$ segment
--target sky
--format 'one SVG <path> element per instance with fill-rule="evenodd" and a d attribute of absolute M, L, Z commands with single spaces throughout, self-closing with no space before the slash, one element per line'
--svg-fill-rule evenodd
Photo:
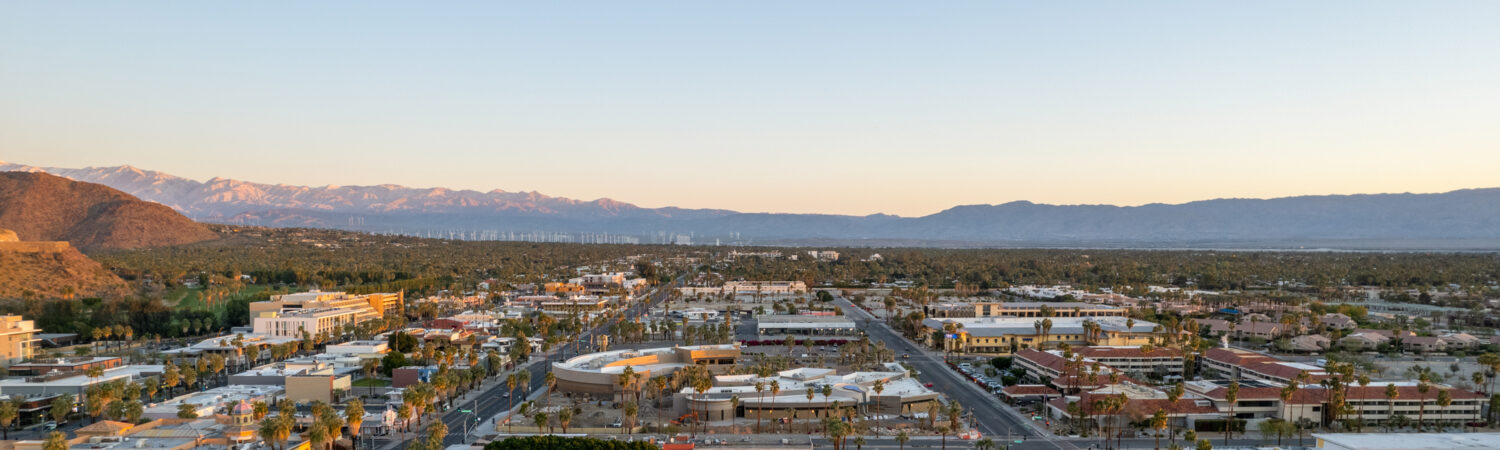
<path fill-rule="evenodd" d="M 197 179 L 224 177 L 265 183 L 408 186 L 520 191 L 583 199 L 606 197 L 650 207 L 671 206 L 762 212 L 925 215 L 957 205 L 1010 202 L 1135 205 L 1230 197 L 1444 191 L 1500 184 L 1500 2 L 1278 1 L 1234 2 L 838 2 L 220 2 L 5 2 L 0 5 L 0 161 L 59 167 L 130 165 Z"/>

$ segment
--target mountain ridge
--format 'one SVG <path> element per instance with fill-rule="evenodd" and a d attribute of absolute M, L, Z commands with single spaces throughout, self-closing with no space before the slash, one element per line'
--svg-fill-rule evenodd
<path fill-rule="evenodd" d="M 192 221 L 166 206 L 141 200 L 128 194 L 101 184 L 78 181 L 46 173 L 0 172 L 0 227 L 12 230 L 24 241 L 66 241 L 83 251 L 177 245 L 212 239 L 218 236 L 203 225 Z"/>
<path fill-rule="evenodd" d="M 961 242 L 1054 245 L 1101 243 L 1124 245 L 1205 242 L 1286 242 L 1298 240 L 1393 240 L 1496 239 L 1500 249 L 1500 188 L 1477 188 L 1430 194 L 1410 193 L 1293 196 L 1267 199 L 1217 198 L 1175 204 L 1111 205 L 1052 205 L 1020 200 L 997 204 L 958 205 L 924 216 L 750 213 L 719 209 L 647 208 L 608 198 L 587 201 L 547 196 L 537 192 L 476 191 L 441 188 L 414 188 L 389 184 L 366 186 L 328 186 L 269 185 L 218 177 L 202 182 L 129 166 L 76 169 L 35 167 L 0 162 L 0 170 L 40 171 L 107 185 L 169 206 L 190 217 L 204 221 L 246 225 L 305 226 L 419 234 L 424 230 L 509 232 L 605 233 L 644 236 L 678 234 L 729 239 L 735 243 L 818 240 Z"/>

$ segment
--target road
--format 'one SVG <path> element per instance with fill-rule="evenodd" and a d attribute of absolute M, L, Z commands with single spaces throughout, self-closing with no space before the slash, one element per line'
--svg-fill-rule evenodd
<path fill-rule="evenodd" d="M 442 415 L 442 421 L 448 426 L 449 432 L 443 442 L 444 446 L 466 443 L 467 436 L 464 432 L 464 420 L 468 420 L 470 432 L 474 429 L 476 419 L 484 422 L 477 426 L 493 427 L 489 419 L 514 406 L 505 396 L 504 374 L 491 379 L 479 389 L 468 394 Z M 553 363 L 574 355 L 560 349 L 536 361 L 525 369 L 530 373 L 529 386 L 519 386 L 508 395 L 516 402 L 522 402 L 528 394 L 544 388 L 545 375 Z M 604 323 L 590 330 L 589 334 L 607 333 L 609 325 L 620 320 L 631 320 L 665 300 L 683 278 L 679 277 L 671 283 L 659 287 L 647 296 L 647 301 L 637 302 L 621 314 L 618 319 Z M 525 428 L 533 426 L 530 421 L 513 420 L 513 426 Z M 472 412 L 463 413 L 466 408 Z"/>
<path fill-rule="evenodd" d="M 844 309 L 846 315 L 861 322 L 865 331 L 872 341 L 880 341 L 900 353 L 911 353 L 911 358 L 903 360 L 919 371 L 922 380 L 933 384 L 933 389 L 942 393 L 970 410 L 980 433 L 997 441 L 1025 438 L 1026 444 L 1016 448 L 1044 448 L 1071 449 L 1077 447 L 1070 443 L 1033 428 L 1028 419 L 1024 419 L 1016 412 L 1000 405 L 998 399 L 950 369 L 940 358 L 901 336 L 884 322 L 842 298 L 836 298 L 835 303 Z"/>

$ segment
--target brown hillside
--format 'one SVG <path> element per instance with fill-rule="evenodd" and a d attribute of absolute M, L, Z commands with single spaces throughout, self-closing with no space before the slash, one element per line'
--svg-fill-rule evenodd
<path fill-rule="evenodd" d="M 177 245 L 213 239 L 218 236 L 204 226 L 185 217 L 168 207 L 145 201 L 103 185 L 75 181 L 43 173 L 0 172 L 0 227 L 14 230 L 23 241 L 67 241 L 82 250 L 123 249 Z"/>
<path fill-rule="evenodd" d="M 0 299 L 35 298 L 98 297 L 110 298 L 129 293 L 126 283 L 94 261 L 64 243 L 26 242 L 0 242 Z"/>

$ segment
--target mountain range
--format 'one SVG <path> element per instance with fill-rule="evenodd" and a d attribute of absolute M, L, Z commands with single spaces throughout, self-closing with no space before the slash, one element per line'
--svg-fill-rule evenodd
<path fill-rule="evenodd" d="M 749 213 L 715 209 L 647 208 L 609 199 L 586 201 L 547 196 L 534 192 L 477 191 L 383 185 L 369 186 L 304 186 L 258 183 L 222 178 L 199 181 L 132 167 L 46 168 L 0 162 L 0 171 L 45 172 L 82 181 L 102 184 L 171 208 L 199 221 L 233 224 L 320 227 L 423 235 L 444 232 L 483 238 L 518 233 L 582 233 L 633 236 L 691 235 L 697 243 L 714 241 L 775 245 L 784 244 L 873 246 L 917 245 L 922 246 L 1221 247 L 1276 248 L 1314 246 L 1341 248 L 1438 249 L 1500 249 L 1500 188 L 1470 189 L 1434 194 L 1376 194 L 1303 196 L 1267 199 L 1213 199 L 1180 204 L 1154 204 L 1135 206 L 1037 204 L 1023 201 L 994 205 L 963 205 L 922 217 Z"/>

